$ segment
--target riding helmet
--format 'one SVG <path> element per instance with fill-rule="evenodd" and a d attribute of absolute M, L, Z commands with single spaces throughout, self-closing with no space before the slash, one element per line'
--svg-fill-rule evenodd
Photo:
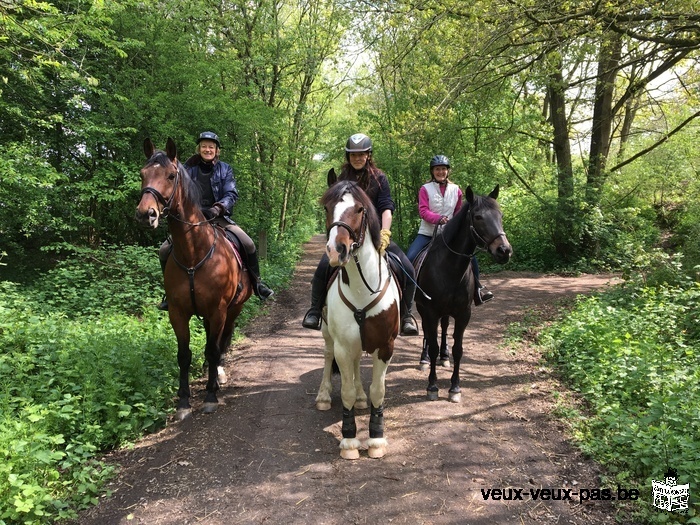
<path fill-rule="evenodd" d="M 346 144 L 345 149 L 346 153 L 356 153 L 365 152 L 372 153 L 372 142 L 370 138 L 364 134 L 360 133 L 352 135 L 348 140 Z"/>
<path fill-rule="evenodd" d="M 450 166 L 451 168 L 449 158 L 444 155 L 436 155 L 431 159 L 430 164 L 431 171 L 433 167 L 438 166 L 446 166 L 449 170 Z"/>
<path fill-rule="evenodd" d="M 217 134 L 213 132 L 209 131 L 203 131 L 199 136 L 197 140 L 197 144 L 198 144 L 203 140 L 210 140 L 215 142 L 218 148 L 221 148 L 221 146 L 219 138 Z"/>

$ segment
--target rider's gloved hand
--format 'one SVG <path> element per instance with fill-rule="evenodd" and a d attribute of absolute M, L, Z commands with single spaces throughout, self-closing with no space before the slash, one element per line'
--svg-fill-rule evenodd
<path fill-rule="evenodd" d="M 216 203 L 211 208 L 202 209 L 202 211 L 205 216 L 207 220 L 211 220 L 222 215 L 224 211 L 224 207 L 220 204 Z"/>
<path fill-rule="evenodd" d="M 380 254 L 383 256 L 386 250 L 390 243 L 391 237 L 391 231 L 387 229 L 382 229 L 380 233 L 381 240 L 379 250 Z"/>

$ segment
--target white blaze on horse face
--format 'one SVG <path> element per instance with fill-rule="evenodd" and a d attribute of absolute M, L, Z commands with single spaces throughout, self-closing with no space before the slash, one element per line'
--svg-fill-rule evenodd
<path fill-rule="evenodd" d="M 336 266 L 344 264 L 347 262 L 349 255 L 349 246 L 346 247 L 345 254 L 345 260 L 341 261 L 338 249 L 338 243 L 337 239 L 340 228 L 337 226 L 333 226 L 328 233 L 328 239 L 326 249 L 332 266 Z M 340 221 L 344 213 L 355 206 L 355 202 L 352 196 L 347 192 L 335 206 L 333 210 L 333 218 L 332 222 L 336 222 Z M 344 228 L 343 229 L 344 232 L 349 233 Z"/>

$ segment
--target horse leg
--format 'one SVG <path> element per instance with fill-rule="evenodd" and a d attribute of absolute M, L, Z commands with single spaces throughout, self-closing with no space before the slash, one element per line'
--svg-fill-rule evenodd
<path fill-rule="evenodd" d="M 172 306 L 169 311 L 169 319 L 175 333 L 178 345 L 177 357 L 179 369 L 179 385 L 178 394 L 177 413 L 176 417 L 180 422 L 191 415 L 191 407 L 189 401 L 190 396 L 189 375 L 192 358 L 191 350 L 189 346 L 190 341 L 189 320 L 178 314 Z"/>
<path fill-rule="evenodd" d="M 324 330 L 325 345 L 324 356 L 324 368 L 321 382 L 315 402 L 317 410 L 324 411 L 329 410 L 331 406 L 332 380 L 332 371 L 334 356 L 334 344 L 332 338 L 328 336 L 326 331 Z"/>
<path fill-rule="evenodd" d="M 219 347 L 220 347 L 221 356 L 228 351 L 232 338 L 234 327 L 234 322 L 237 315 L 232 315 L 230 311 L 227 316 L 226 322 Z M 217 367 L 217 378 L 219 385 L 223 385 L 227 383 L 227 374 L 220 361 Z"/>
<path fill-rule="evenodd" d="M 453 358 L 454 366 L 451 378 L 451 386 L 449 390 L 448 397 L 449 401 L 457 403 L 461 402 L 461 395 L 459 371 L 460 369 L 460 362 L 463 355 L 463 336 L 469 320 L 470 312 L 467 312 L 466 319 L 455 320 L 455 326 L 453 336 L 454 340 L 453 351 Z"/>
<path fill-rule="evenodd" d="M 438 399 L 438 392 L 436 366 L 439 350 L 437 338 L 437 329 L 438 319 L 430 319 L 423 322 L 424 335 L 427 341 L 428 347 L 428 353 L 430 360 L 430 369 L 428 381 L 427 396 L 428 400 L 432 401 Z"/>
<path fill-rule="evenodd" d="M 216 393 L 219 389 L 218 374 L 221 357 L 221 348 L 220 348 L 224 326 L 219 322 L 213 322 L 205 326 L 207 336 L 205 353 L 208 364 L 208 378 L 206 386 L 206 394 L 203 406 L 203 412 L 207 414 L 216 412 L 218 406 L 218 399 Z"/>
<path fill-rule="evenodd" d="M 356 436 L 356 428 L 354 406 L 356 399 L 356 391 L 353 377 L 355 366 L 355 359 L 359 360 L 359 355 L 355 357 L 348 355 L 348 351 L 344 349 L 340 352 L 336 352 L 336 361 L 339 367 L 341 375 L 341 396 L 343 408 L 342 431 L 342 439 L 340 443 L 341 455 L 342 459 L 359 459 L 359 454 L 360 443 Z"/>
<path fill-rule="evenodd" d="M 449 325 L 449 316 L 443 316 L 440 321 L 441 327 L 441 341 L 439 353 L 439 364 L 445 367 L 449 367 L 450 363 L 449 360 L 449 356 L 447 340 L 447 336 Z"/>
<path fill-rule="evenodd" d="M 367 400 L 367 396 L 364 390 L 361 379 L 360 370 L 360 361 L 359 359 L 355 361 L 354 382 L 356 394 L 356 398 L 354 406 L 357 409 L 366 409 L 368 406 Z"/>
<path fill-rule="evenodd" d="M 388 443 L 384 436 L 384 428 L 383 405 L 385 394 L 385 381 L 386 373 L 389 363 L 381 360 L 375 351 L 373 354 L 373 367 L 372 371 L 373 377 L 370 389 L 371 410 L 369 426 L 369 438 L 366 443 L 368 450 L 368 454 L 370 458 L 382 458 L 386 453 Z"/>

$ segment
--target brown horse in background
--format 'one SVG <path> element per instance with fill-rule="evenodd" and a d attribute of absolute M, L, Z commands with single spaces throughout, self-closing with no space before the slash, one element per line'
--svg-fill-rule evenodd
<path fill-rule="evenodd" d="M 150 139 L 144 141 L 144 152 L 148 160 L 141 170 L 142 187 L 141 198 L 136 210 L 136 220 L 145 227 L 157 228 L 162 217 L 166 218 L 172 241 L 172 251 L 165 267 L 164 280 L 170 321 L 178 342 L 179 385 L 178 418 L 183 419 L 191 414 L 189 377 L 192 355 L 189 345 L 190 337 L 189 321 L 193 315 L 202 318 L 206 334 L 205 358 L 208 364 L 208 377 L 203 411 L 208 414 L 216 411 L 218 404 L 216 393 L 219 388 L 219 372 L 222 353 L 228 349 L 234 328 L 234 323 L 252 292 L 250 275 L 244 268 L 234 246 L 226 238 L 223 231 L 207 221 L 199 206 L 200 196 L 198 187 L 178 160 L 175 143 L 169 137 L 165 151 L 157 150 Z"/>

